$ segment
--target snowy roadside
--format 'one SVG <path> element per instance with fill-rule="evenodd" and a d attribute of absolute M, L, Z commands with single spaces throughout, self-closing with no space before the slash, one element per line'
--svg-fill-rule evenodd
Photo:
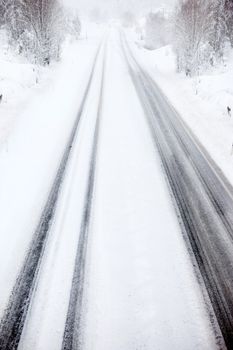
<path fill-rule="evenodd" d="M 135 37 L 130 31 L 127 36 L 130 44 L 136 56 L 158 84 L 174 107 L 207 150 L 216 163 L 233 185 L 233 162 L 232 155 L 233 133 L 233 120 L 227 113 L 227 105 L 233 109 L 233 89 L 232 85 L 233 71 L 233 56 L 229 56 L 225 67 L 220 67 L 209 73 L 200 77 L 200 79 L 195 78 L 191 79 L 176 73 L 175 61 L 175 57 L 170 46 L 166 46 L 156 50 L 147 50 L 135 43 Z"/>
<path fill-rule="evenodd" d="M 30 242 L 58 166 L 59 162 L 78 110 L 91 69 L 95 53 L 102 36 L 103 30 L 93 29 L 88 38 L 82 39 L 76 44 L 69 44 L 65 46 L 61 63 L 54 66 L 46 79 L 37 90 L 33 90 L 28 95 L 25 91 L 24 100 L 12 103 L 12 109 L 17 117 L 17 121 L 8 127 L 9 132 L 2 131 L 6 141 L 0 149 L 0 211 L 1 215 L 0 228 L 0 285 L 5 287 L 1 288 L 0 301 L 0 316 L 5 307 L 18 272 L 24 258 L 26 250 Z M 6 119 L 11 107 L 4 114 Z M 19 74 L 24 74 L 21 69 Z"/>
<path fill-rule="evenodd" d="M 7 140 L 11 133 L 20 121 L 21 117 L 38 96 L 39 93 L 42 99 L 48 90 L 57 83 L 61 71 L 66 64 L 69 65 L 68 60 L 76 55 L 82 66 L 82 62 L 80 56 L 81 51 L 81 46 L 85 46 L 85 41 L 88 41 L 88 45 L 94 44 L 96 41 L 96 37 L 99 37 L 100 31 L 104 30 L 89 23 L 84 22 L 82 31 L 79 42 L 78 44 L 66 42 L 63 46 L 63 53 L 60 62 L 51 63 L 49 67 L 38 66 L 28 63 L 26 59 L 10 50 L 4 31 L 0 31 L 0 41 L 1 45 L 0 60 L 0 95 L 2 95 L 2 100 L 0 104 L 0 149 L 3 147 L 7 148 Z"/>
<path fill-rule="evenodd" d="M 5 145 L 7 148 L 7 140 L 10 134 L 16 126 L 24 110 L 27 106 L 40 91 L 45 89 L 50 84 L 50 80 L 55 76 L 57 65 L 53 65 L 51 68 L 44 67 L 39 68 L 34 65 L 29 63 L 24 59 L 10 50 L 5 41 L 4 34 L 0 32 L 1 51 L 0 56 L 0 94 L 2 98 L 0 106 L 0 149 Z"/>

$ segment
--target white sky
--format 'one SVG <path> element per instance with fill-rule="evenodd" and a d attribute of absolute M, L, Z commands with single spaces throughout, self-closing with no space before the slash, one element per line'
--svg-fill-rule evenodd
<path fill-rule="evenodd" d="M 63 0 L 65 4 L 77 7 L 80 11 L 84 10 L 84 11 L 88 10 L 92 8 L 98 7 L 107 11 L 113 13 L 118 9 L 125 10 L 133 10 L 139 12 L 152 9 L 152 10 L 161 7 L 175 4 L 176 0 Z"/>

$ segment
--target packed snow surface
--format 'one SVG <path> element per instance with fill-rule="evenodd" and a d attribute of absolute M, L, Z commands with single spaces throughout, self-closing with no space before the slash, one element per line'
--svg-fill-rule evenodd
<path fill-rule="evenodd" d="M 200 287 L 196 279 L 177 220 L 164 177 L 159 158 L 153 144 L 143 110 L 131 81 L 120 43 L 118 32 L 112 29 L 107 42 L 107 50 L 103 98 L 94 193 L 87 257 L 87 269 L 85 285 L 85 304 L 82 328 L 82 346 L 84 350 L 126 349 L 154 349 L 155 345 L 161 349 L 216 349 L 215 339 L 204 303 Z M 27 322 L 19 349 L 60 349 L 62 340 L 81 221 L 92 141 L 99 96 L 102 63 L 104 52 L 98 59 L 95 75 L 85 108 L 60 198 L 58 208 L 38 280 Z"/>
<path fill-rule="evenodd" d="M 154 147 L 144 113 L 131 79 L 116 29 L 110 29 L 107 42 L 104 88 L 93 201 L 87 258 L 87 270 L 85 284 L 85 313 L 82 326 L 83 350 L 133 350 L 138 349 L 216 350 L 215 338 L 202 293 L 186 248 L 167 186 L 159 157 Z M 65 47 L 62 63 L 54 68 L 54 74 L 49 83 L 34 96 L 18 118 L 17 123 L 7 135 L 7 146 L 0 148 L 0 209 L 1 213 L 0 228 L 0 286 L 0 315 L 2 315 L 34 231 L 54 177 L 82 98 L 97 49 L 103 35 L 104 29 L 89 28 L 78 44 Z M 97 116 L 104 49 L 99 56 L 94 77 L 62 188 L 56 213 L 40 269 L 35 290 L 20 345 L 20 350 L 57 350 L 61 348 L 82 214 L 95 121 Z"/>

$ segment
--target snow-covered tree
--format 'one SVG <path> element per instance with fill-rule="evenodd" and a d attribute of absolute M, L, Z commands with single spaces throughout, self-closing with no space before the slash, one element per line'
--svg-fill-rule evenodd
<path fill-rule="evenodd" d="M 170 37 L 170 31 L 169 24 L 166 18 L 165 17 L 163 12 L 159 11 L 158 11 L 154 13 L 153 12 L 149 13 L 146 17 L 145 29 L 144 32 L 144 38 L 145 46 L 150 49 L 155 49 L 165 45 L 169 43 Z"/>
<path fill-rule="evenodd" d="M 176 10 L 174 21 L 174 47 L 177 57 L 177 67 L 178 71 L 185 71 L 186 75 L 190 76 L 198 73 L 202 65 L 204 65 L 208 60 L 211 49 L 210 40 L 210 36 L 213 31 L 214 25 L 214 17 L 213 4 L 211 0 L 180 0 Z"/>
<path fill-rule="evenodd" d="M 214 0 L 212 6 L 213 17 L 212 18 L 213 26 L 212 24 L 211 29 L 209 41 L 211 46 L 213 50 L 212 55 L 212 64 L 216 61 L 221 60 L 223 56 L 227 35 L 226 13 L 225 12 L 225 0 Z"/>
<path fill-rule="evenodd" d="M 80 35 L 81 31 L 81 23 L 79 17 L 77 13 L 73 11 L 65 11 L 64 15 L 65 23 L 65 34 L 67 34 L 74 38 L 74 39 L 78 39 Z"/>
<path fill-rule="evenodd" d="M 7 9 L 10 4 L 9 0 L 1 0 L 0 3 L 0 26 L 1 28 L 4 24 L 5 26 L 6 20 L 5 16 L 6 16 Z"/>
<path fill-rule="evenodd" d="M 36 63 L 44 65 L 45 64 L 49 64 L 50 60 L 59 57 L 60 44 L 62 39 L 63 17 L 63 12 L 59 3 L 58 0 L 11 0 L 7 7 L 5 15 L 5 21 L 10 38 L 10 42 L 15 45 L 20 53 L 24 53 L 29 59 Z"/>
<path fill-rule="evenodd" d="M 226 42 L 227 38 L 229 38 L 233 46 L 233 0 L 180 0 L 179 4 L 176 10 L 174 25 L 174 46 L 177 57 L 177 67 L 178 71 L 185 71 L 187 75 L 197 74 L 201 70 L 207 68 L 208 65 L 213 65 L 223 59 Z"/>
<path fill-rule="evenodd" d="M 227 36 L 232 47 L 233 47 L 233 0 L 225 0 L 225 14 L 226 24 L 227 32 Z"/>

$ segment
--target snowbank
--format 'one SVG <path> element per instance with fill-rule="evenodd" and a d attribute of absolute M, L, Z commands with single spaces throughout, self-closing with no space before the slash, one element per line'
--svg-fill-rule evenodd
<path fill-rule="evenodd" d="M 55 70 L 54 65 L 51 69 L 47 68 L 39 68 L 22 60 L 20 57 L 15 55 L 6 48 L 8 47 L 3 45 L 3 49 L 0 55 L 0 95 L 2 95 L 2 101 L 0 105 L 0 148 L 6 142 L 9 135 L 15 126 L 23 110 L 38 92 L 48 84 Z"/>
<path fill-rule="evenodd" d="M 97 45 L 96 44 L 106 28 L 84 21 L 82 24 L 82 30 L 78 44 L 71 40 L 64 43 L 61 62 L 53 63 L 48 67 L 41 67 L 28 63 L 26 59 L 10 50 L 4 31 L 0 31 L 0 41 L 1 45 L 0 58 L 0 95 L 4 95 L 0 106 L 0 148 L 5 144 L 7 148 L 7 140 L 10 134 L 23 114 L 23 112 L 28 106 L 39 94 L 46 95 L 46 92 L 59 78 L 61 67 L 64 67 L 68 60 L 77 56 L 77 64 L 81 65 L 85 63 L 82 57 L 81 47 Z"/>

